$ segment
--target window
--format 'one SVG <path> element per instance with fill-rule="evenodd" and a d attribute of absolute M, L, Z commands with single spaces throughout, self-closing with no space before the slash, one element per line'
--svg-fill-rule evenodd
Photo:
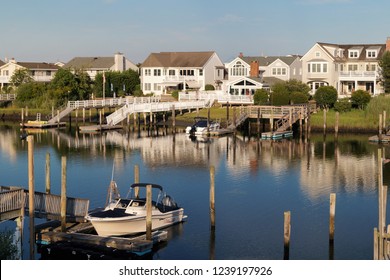
<path fill-rule="evenodd" d="M 170 70 L 169 71 L 169 76 L 175 76 L 176 75 L 176 71 L 172 69 Z"/>
<path fill-rule="evenodd" d="M 356 64 L 349 64 L 348 67 L 348 71 L 357 71 L 358 69 L 358 65 Z"/>
<path fill-rule="evenodd" d="M 234 66 L 230 69 L 230 75 L 233 76 L 247 76 L 247 68 L 239 61 L 238 60 Z"/>
<path fill-rule="evenodd" d="M 146 91 L 150 91 L 151 89 L 151 83 L 145 83 L 144 86 L 144 90 Z"/>
<path fill-rule="evenodd" d="M 190 69 L 191 70 L 180 70 L 180 76 L 194 76 L 194 70 Z"/>
<path fill-rule="evenodd" d="M 376 65 L 374 64 L 367 64 L 366 67 L 366 71 L 376 71 Z"/>
<path fill-rule="evenodd" d="M 275 75 L 281 76 L 279 75 L 286 75 L 287 71 L 288 70 L 284 67 L 276 67 L 272 68 L 272 75 L 276 76 Z"/>
<path fill-rule="evenodd" d="M 161 76 L 161 69 L 154 69 L 154 76 Z"/>
<path fill-rule="evenodd" d="M 317 51 L 316 53 L 315 51 L 315 57 L 320 57 L 321 55 L 321 53 Z"/>
<path fill-rule="evenodd" d="M 46 76 L 51 76 L 51 71 L 46 71 Z"/>
<path fill-rule="evenodd" d="M 151 69 L 145 69 L 144 74 L 145 72 L 145 76 L 151 76 Z"/>
<path fill-rule="evenodd" d="M 320 62 L 318 62 L 308 63 L 308 72 L 315 73 L 327 73 L 328 71 L 328 64 L 325 62 L 318 63 Z"/>
<path fill-rule="evenodd" d="M 360 53 L 356 50 L 349 50 L 349 58 L 358 58 L 359 54 Z"/>
<path fill-rule="evenodd" d="M 377 56 L 377 52 L 372 50 L 367 50 L 367 56 L 366 54 L 367 58 L 376 58 Z"/>
<path fill-rule="evenodd" d="M 157 91 L 161 91 L 161 85 L 157 83 L 155 83 L 154 86 L 154 90 Z"/>
<path fill-rule="evenodd" d="M 203 76 L 203 69 L 199 69 L 199 76 Z M 218 71 L 218 76 L 219 74 L 219 69 Z"/>

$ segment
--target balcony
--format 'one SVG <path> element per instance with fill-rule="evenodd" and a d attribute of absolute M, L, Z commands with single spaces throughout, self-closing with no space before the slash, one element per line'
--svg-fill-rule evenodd
<path fill-rule="evenodd" d="M 373 81 L 377 80 L 378 76 L 378 75 L 377 71 L 343 71 L 339 73 L 339 79 L 342 80 L 369 80 Z"/>

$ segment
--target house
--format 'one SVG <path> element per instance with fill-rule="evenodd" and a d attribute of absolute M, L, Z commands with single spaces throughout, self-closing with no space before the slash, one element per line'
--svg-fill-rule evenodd
<path fill-rule="evenodd" d="M 296 55 L 286 56 L 244 56 L 241 52 L 239 56 L 229 63 L 225 64 L 227 71 L 227 79 L 224 84 L 224 90 L 229 93 L 235 95 L 240 95 L 255 94 L 256 89 L 267 88 L 278 82 L 287 81 L 291 79 L 301 80 L 302 74 L 302 68 L 300 58 L 301 57 Z"/>
<path fill-rule="evenodd" d="M 118 52 L 113 55 L 115 56 L 105 57 L 76 57 L 71 60 L 62 67 L 66 69 L 71 69 L 72 71 L 79 70 L 83 70 L 89 75 L 92 80 L 94 80 L 96 75 L 103 72 L 108 71 L 117 71 L 121 72 L 126 70 L 131 69 L 138 72 L 138 67 L 124 56 L 122 53 Z"/>
<path fill-rule="evenodd" d="M 344 44 L 316 43 L 302 58 L 302 65 L 303 70 L 302 81 L 310 86 L 312 95 L 321 86 L 332 86 L 337 89 L 339 97 L 348 97 L 356 90 L 365 90 L 374 95 L 382 93 L 383 89 L 380 82 L 380 71 L 379 62 L 385 50 L 390 50 L 390 38 L 388 38 L 386 44 Z"/>
<path fill-rule="evenodd" d="M 141 88 L 144 94 L 152 93 L 160 95 L 173 90 L 178 90 L 197 89 L 204 90 L 206 85 L 210 84 L 218 88 L 222 82 L 224 75 L 224 65 L 214 50 L 204 52 L 169 52 L 151 53 L 141 65 Z"/>
<path fill-rule="evenodd" d="M 39 82 L 50 82 L 53 78 L 60 67 L 52 63 L 40 62 L 18 62 L 14 59 L 10 59 L 10 60 L 2 64 L 0 62 L 0 87 L 8 86 L 10 84 L 10 80 L 16 70 L 23 69 L 28 70 L 30 74 L 34 81 Z"/>

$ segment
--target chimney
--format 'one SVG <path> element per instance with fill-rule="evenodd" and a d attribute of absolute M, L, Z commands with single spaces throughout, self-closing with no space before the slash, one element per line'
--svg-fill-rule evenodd
<path fill-rule="evenodd" d="M 390 51 L 390 37 L 387 37 L 386 44 L 386 51 Z"/>
<path fill-rule="evenodd" d="M 114 56 L 115 64 L 115 68 L 114 66 L 115 71 L 119 71 L 121 72 L 125 70 L 125 66 L 124 57 L 122 53 L 118 52 L 116 53 L 115 54 L 115 58 Z"/>
<path fill-rule="evenodd" d="M 243 53 L 241 51 L 239 54 L 239 58 L 243 58 Z"/>
<path fill-rule="evenodd" d="M 251 61 L 250 68 L 250 77 L 258 78 L 259 76 L 259 63 L 256 59 L 255 61 Z"/>

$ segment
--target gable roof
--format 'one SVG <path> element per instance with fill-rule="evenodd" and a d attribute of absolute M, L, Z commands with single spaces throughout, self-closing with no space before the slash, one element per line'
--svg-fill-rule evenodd
<path fill-rule="evenodd" d="M 151 53 L 142 64 L 141 67 L 203 67 L 215 52 L 211 51 L 206 52 L 169 52 Z"/>
<path fill-rule="evenodd" d="M 1 60 L 0 61 L 0 67 L 6 63 Z"/>
<path fill-rule="evenodd" d="M 63 66 L 64 68 L 81 69 L 106 69 L 110 68 L 115 64 L 115 60 L 114 57 L 75 57 Z"/>
<path fill-rule="evenodd" d="M 278 59 L 282 61 L 288 65 L 291 65 L 296 59 L 301 57 L 302 56 L 294 55 L 290 55 L 288 56 L 245 56 L 241 57 L 241 59 L 250 65 L 252 61 L 257 61 L 259 62 L 259 66 L 267 66 L 271 64 Z"/>

